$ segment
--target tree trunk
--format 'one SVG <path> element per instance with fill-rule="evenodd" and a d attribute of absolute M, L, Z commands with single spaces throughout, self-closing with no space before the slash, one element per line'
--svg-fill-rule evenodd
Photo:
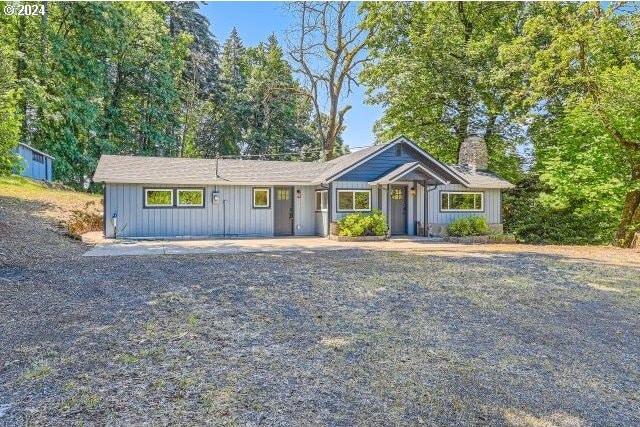
<path fill-rule="evenodd" d="M 640 233 L 640 189 L 635 189 L 627 193 L 624 204 L 620 223 L 616 235 L 616 244 L 622 247 L 628 248 L 635 244 L 640 244 L 637 240 L 637 233 Z M 632 166 L 632 182 L 640 182 L 640 160 L 636 160 Z"/>
<path fill-rule="evenodd" d="M 629 192 L 626 196 L 623 209 L 622 216 L 616 235 L 616 242 L 619 246 L 627 248 L 631 247 L 638 232 L 640 232 L 640 190 L 634 190 Z"/>

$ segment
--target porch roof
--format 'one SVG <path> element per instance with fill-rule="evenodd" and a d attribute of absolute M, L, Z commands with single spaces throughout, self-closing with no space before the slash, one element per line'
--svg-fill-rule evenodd
<path fill-rule="evenodd" d="M 383 176 L 369 183 L 371 185 L 381 185 L 390 184 L 394 182 L 406 180 L 415 180 L 428 181 L 429 184 L 446 184 L 450 183 L 427 168 L 419 162 L 409 162 L 400 166 Z"/>

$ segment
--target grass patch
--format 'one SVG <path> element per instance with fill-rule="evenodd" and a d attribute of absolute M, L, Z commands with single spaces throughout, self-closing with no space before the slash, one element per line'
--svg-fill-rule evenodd
<path fill-rule="evenodd" d="M 42 360 L 38 360 L 33 362 L 29 369 L 24 372 L 22 376 L 23 380 L 39 380 L 43 379 L 47 377 L 52 373 L 53 373 L 54 369 L 47 361 Z"/>

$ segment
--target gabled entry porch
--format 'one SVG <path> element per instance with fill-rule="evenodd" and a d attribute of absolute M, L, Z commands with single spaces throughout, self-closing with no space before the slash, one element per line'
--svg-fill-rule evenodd
<path fill-rule="evenodd" d="M 387 217 L 390 234 L 395 235 L 428 236 L 428 199 L 425 195 L 437 185 L 442 184 L 449 184 L 446 180 L 427 168 L 421 162 L 409 162 L 398 167 L 375 181 L 368 183 L 378 189 L 378 195 L 379 207 Z"/>

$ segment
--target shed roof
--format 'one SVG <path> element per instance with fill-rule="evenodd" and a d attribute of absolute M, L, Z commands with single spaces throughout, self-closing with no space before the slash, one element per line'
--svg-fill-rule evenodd
<path fill-rule="evenodd" d="M 470 188 L 486 188 L 507 189 L 512 188 L 515 186 L 508 181 L 501 178 L 492 172 L 485 170 L 480 170 L 472 171 L 466 166 L 455 164 L 447 164 L 449 168 L 454 170 L 467 181 L 468 185 L 465 185 Z"/>
<path fill-rule="evenodd" d="M 27 144 L 20 142 L 19 141 L 18 145 L 26 148 L 32 151 L 42 155 L 49 158 L 53 160 L 55 160 L 55 157 L 52 156 Z"/>

